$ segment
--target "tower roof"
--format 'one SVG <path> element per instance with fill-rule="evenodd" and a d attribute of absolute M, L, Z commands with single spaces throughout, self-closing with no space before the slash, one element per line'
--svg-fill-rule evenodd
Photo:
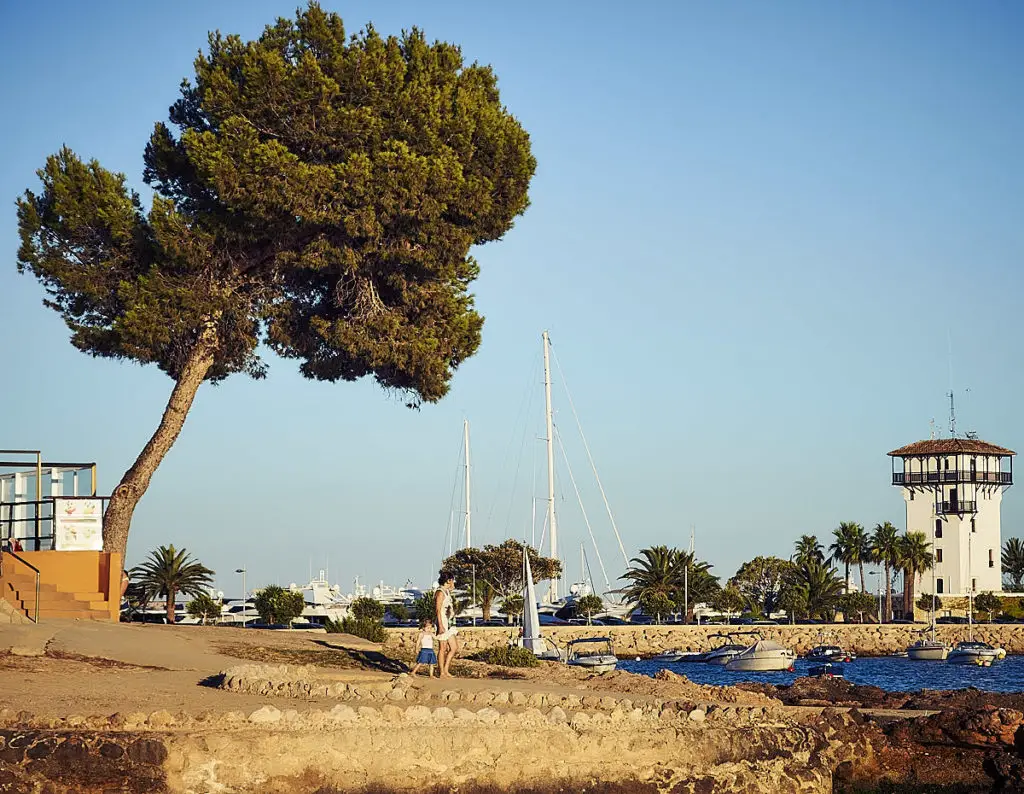
<path fill-rule="evenodd" d="M 906 457 L 951 454 L 971 454 L 1006 457 L 1015 455 L 1014 451 L 982 440 L 962 438 L 947 438 L 924 440 L 912 443 L 899 448 L 888 453 L 890 457 Z"/>

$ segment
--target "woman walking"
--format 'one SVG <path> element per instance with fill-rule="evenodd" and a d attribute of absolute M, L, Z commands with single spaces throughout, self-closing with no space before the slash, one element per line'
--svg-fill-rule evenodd
<path fill-rule="evenodd" d="M 435 596 L 436 627 L 438 632 L 437 637 L 439 645 L 438 657 L 439 677 L 444 678 L 450 677 L 449 668 L 452 660 L 459 650 L 459 645 L 455 623 L 455 609 L 451 593 L 454 589 L 455 583 L 454 574 L 443 569 L 439 575 L 439 586 Z"/>

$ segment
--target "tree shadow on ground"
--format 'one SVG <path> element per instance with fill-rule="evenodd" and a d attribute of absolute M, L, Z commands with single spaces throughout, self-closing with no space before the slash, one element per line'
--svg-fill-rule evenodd
<path fill-rule="evenodd" d="M 344 654 L 355 664 L 361 667 L 394 674 L 407 672 L 411 669 L 405 662 L 389 657 L 380 651 L 367 648 L 353 648 L 322 640 L 313 640 L 314 644 L 338 653 Z"/>

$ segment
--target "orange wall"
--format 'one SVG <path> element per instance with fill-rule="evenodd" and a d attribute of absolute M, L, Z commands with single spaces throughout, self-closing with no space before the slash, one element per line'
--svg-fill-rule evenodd
<path fill-rule="evenodd" d="M 59 591 L 71 593 L 102 593 L 107 601 L 112 620 L 118 620 L 120 608 L 121 554 L 93 551 L 26 551 L 17 553 L 19 557 L 40 570 L 40 583 L 55 585 Z M 29 572 L 22 566 L 18 566 L 20 574 Z"/>

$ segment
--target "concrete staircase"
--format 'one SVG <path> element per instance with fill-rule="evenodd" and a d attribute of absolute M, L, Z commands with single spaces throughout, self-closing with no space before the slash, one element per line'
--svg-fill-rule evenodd
<path fill-rule="evenodd" d="M 57 618 L 91 620 L 110 620 L 109 606 L 104 594 L 97 592 L 66 592 L 51 584 L 41 583 L 39 590 L 39 620 L 50 618 Z M 3 592 L 2 597 L 18 612 L 29 618 L 35 618 L 36 596 L 35 576 L 20 574 L 6 575 L 2 581 Z"/>

